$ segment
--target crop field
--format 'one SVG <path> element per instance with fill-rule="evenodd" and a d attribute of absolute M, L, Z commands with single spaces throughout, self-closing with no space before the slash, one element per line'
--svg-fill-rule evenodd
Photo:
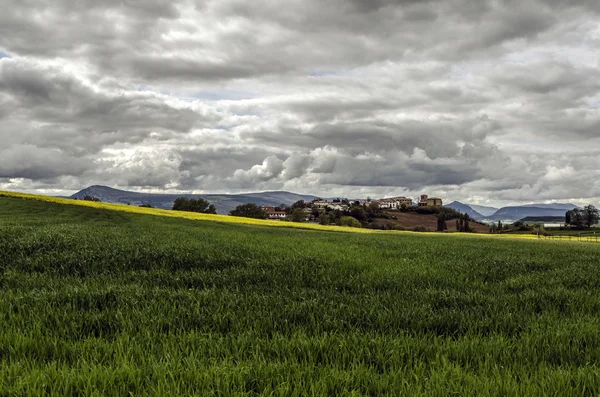
<path fill-rule="evenodd" d="M 220 218 L 201 220 L 149 215 L 94 206 L 0 197 L 0 395 L 57 395 L 340 396 L 596 396 L 600 394 L 600 244 L 426 233 L 341 233 L 335 229 L 311 230 L 222 222 Z"/>

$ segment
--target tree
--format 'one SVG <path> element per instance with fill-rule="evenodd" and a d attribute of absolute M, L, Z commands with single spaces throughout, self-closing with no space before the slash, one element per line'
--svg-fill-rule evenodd
<path fill-rule="evenodd" d="M 152 205 L 148 204 L 141 204 L 143 205 L 139 205 L 139 207 L 144 208 L 155 208 Z"/>
<path fill-rule="evenodd" d="M 401 212 L 406 212 L 408 208 L 406 204 L 404 203 L 402 203 L 400 207 Z"/>
<path fill-rule="evenodd" d="M 461 218 L 457 218 L 456 221 L 456 231 L 461 231 L 461 222 L 458 220 Z"/>
<path fill-rule="evenodd" d="M 349 215 L 354 218 L 361 222 L 365 222 L 367 218 L 366 213 L 364 208 L 360 206 L 353 206 L 350 211 Z"/>
<path fill-rule="evenodd" d="M 367 205 L 365 205 L 366 216 L 368 220 L 372 220 L 377 218 L 377 217 L 381 215 L 381 210 L 379 206 L 376 202 L 372 202 Z"/>
<path fill-rule="evenodd" d="M 329 213 L 330 221 L 330 223 L 339 224 L 339 221 L 342 215 L 342 212 L 338 210 L 334 210 Z"/>
<path fill-rule="evenodd" d="M 295 208 L 291 213 L 290 217 L 292 222 L 304 222 L 306 218 L 306 216 L 303 208 Z"/>
<path fill-rule="evenodd" d="M 306 208 L 306 204 L 304 200 L 300 200 L 292 204 L 291 208 L 292 214 L 294 210 L 298 209 L 302 209 Z"/>
<path fill-rule="evenodd" d="M 355 218 L 351 216 L 342 216 L 340 220 L 340 225 L 343 226 L 359 228 L 363 227 L 362 226 L 362 224 Z"/>
<path fill-rule="evenodd" d="M 585 221 L 584 216 L 584 211 L 579 209 L 575 209 L 570 212 L 570 225 L 575 228 L 583 228 L 584 226 Z"/>
<path fill-rule="evenodd" d="M 571 211 L 567 211 L 565 215 L 565 223 L 566 225 L 570 225 L 571 223 Z"/>
<path fill-rule="evenodd" d="M 600 216 L 598 209 L 596 209 L 593 205 L 589 205 L 585 207 L 584 207 L 582 215 L 583 216 L 583 220 L 585 224 L 589 228 L 598 223 Z"/>
<path fill-rule="evenodd" d="M 100 202 L 102 201 L 98 198 L 93 196 L 87 195 L 82 199 L 85 201 Z"/>
<path fill-rule="evenodd" d="M 464 220 L 463 231 L 466 232 L 470 232 L 472 231 L 469 224 L 470 218 L 468 214 L 464 214 Z"/>
<path fill-rule="evenodd" d="M 498 221 L 498 225 L 497 227 L 498 231 L 502 231 L 503 229 L 503 225 L 501 221 Z"/>
<path fill-rule="evenodd" d="M 446 224 L 445 217 L 443 214 L 439 214 L 437 218 L 437 231 L 440 232 L 447 230 L 447 226 Z"/>
<path fill-rule="evenodd" d="M 330 225 L 331 221 L 329 216 L 323 213 L 319 217 L 319 223 L 322 225 Z"/>
<path fill-rule="evenodd" d="M 195 212 L 199 213 L 216 214 L 216 209 L 214 205 L 210 204 L 207 200 L 200 198 L 196 199 L 192 199 L 184 197 L 180 197 L 175 200 L 173 207 L 173 210 L 180 211 Z"/>
<path fill-rule="evenodd" d="M 267 213 L 260 207 L 253 203 L 248 203 L 246 204 L 238 205 L 234 210 L 230 211 L 229 215 L 233 216 L 250 218 L 261 219 L 267 219 Z"/>

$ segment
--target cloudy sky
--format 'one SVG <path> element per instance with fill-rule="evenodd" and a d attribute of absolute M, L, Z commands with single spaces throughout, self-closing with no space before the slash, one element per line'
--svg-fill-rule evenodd
<path fill-rule="evenodd" d="M 283 190 L 327 196 L 374 197 L 427 193 L 451 200 L 494 205 L 556 201 L 600 204 L 600 2 L 594 0 L 35 0 L 0 0 L 0 189 L 55 194 L 71 193 L 94 183 L 137 191 L 202 192 L 237 192 Z"/>

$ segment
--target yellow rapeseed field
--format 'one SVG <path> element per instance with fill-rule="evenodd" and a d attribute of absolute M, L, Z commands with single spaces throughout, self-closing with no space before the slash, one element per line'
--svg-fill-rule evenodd
<path fill-rule="evenodd" d="M 0 196 L 42 201 L 66 205 L 75 205 L 117 211 L 149 215 L 205 221 L 210 221 L 272 227 L 280 227 L 324 231 L 328 231 L 352 233 L 366 233 L 370 234 L 377 233 L 395 234 L 402 233 L 418 233 L 422 235 L 439 235 L 439 233 L 431 232 L 387 231 L 346 227 L 336 226 L 327 226 L 310 223 L 298 223 L 281 221 L 263 220 L 223 215 L 208 214 L 140 207 L 121 204 L 115 204 L 82 200 L 77 200 L 47 196 L 5 191 L 0 191 Z M 453 232 L 452 235 L 463 235 L 484 237 L 491 238 L 502 238 L 525 239 L 529 240 L 538 239 L 538 236 L 531 234 L 483 234 L 463 233 Z M 566 236 L 553 236 L 551 240 L 577 240 Z M 589 239 L 585 241 L 593 241 Z"/>

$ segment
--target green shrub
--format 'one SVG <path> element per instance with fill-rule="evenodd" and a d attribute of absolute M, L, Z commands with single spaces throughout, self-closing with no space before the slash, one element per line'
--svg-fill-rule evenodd
<path fill-rule="evenodd" d="M 349 216 L 342 216 L 340 219 L 340 225 L 343 226 L 359 228 L 363 227 L 362 226 L 362 225 L 356 218 Z"/>

